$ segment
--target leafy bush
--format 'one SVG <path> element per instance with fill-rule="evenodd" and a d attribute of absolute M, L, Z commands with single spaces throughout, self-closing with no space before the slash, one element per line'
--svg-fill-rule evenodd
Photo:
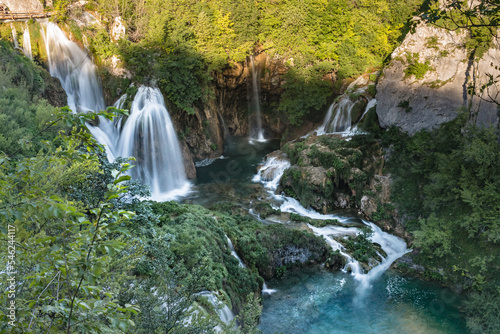
<path fill-rule="evenodd" d="M 414 53 L 410 54 L 406 54 L 406 58 L 408 65 L 406 69 L 404 70 L 405 76 L 405 77 L 409 77 L 414 76 L 418 80 L 423 79 L 423 78 L 427 72 L 433 69 L 430 65 L 430 63 L 428 60 L 423 63 L 419 62 L 420 55 L 417 53 Z"/>

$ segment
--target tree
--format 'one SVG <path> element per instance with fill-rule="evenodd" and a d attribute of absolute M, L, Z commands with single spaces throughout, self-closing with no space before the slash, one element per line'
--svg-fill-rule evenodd
<path fill-rule="evenodd" d="M 0 315 L 2 331 L 17 332 L 94 332 L 116 332 L 125 330 L 133 324 L 131 316 L 139 311 L 137 307 L 129 304 L 123 305 L 117 302 L 116 295 L 119 288 L 113 284 L 115 273 L 105 270 L 116 263 L 114 255 L 126 250 L 130 259 L 134 258 L 133 245 L 126 246 L 124 239 L 127 233 L 123 225 L 134 216 L 134 212 L 117 209 L 113 202 L 128 190 L 124 183 L 131 178 L 124 173 L 132 166 L 124 163 L 112 173 L 113 179 L 107 186 L 107 191 L 94 207 L 90 207 L 79 201 L 74 201 L 66 190 L 73 183 L 78 182 L 99 169 L 97 153 L 104 150 L 85 129 L 86 122 L 101 116 L 111 119 L 115 114 L 107 112 L 73 115 L 68 108 L 63 108 L 58 114 L 55 123 L 64 121 L 74 126 L 70 135 L 60 135 L 61 146 L 55 147 L 49 142 L 42 142 L 43 149 L 34 157 L 15 160 L 3 154 L 0 159 L 0 215 L 1 219 L 0 234 L 3 258 L 8 259 L 7 272 L 12 280 L 7 288 L 5 279 L 0 283 L 2 288 L 1 300 L 3 305 L 15 305 L 15 313 L 10 313 L 4 308 Z"/>

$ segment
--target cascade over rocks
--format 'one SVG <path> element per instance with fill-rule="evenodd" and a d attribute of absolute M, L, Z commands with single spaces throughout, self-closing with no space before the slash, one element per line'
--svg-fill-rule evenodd
<path fill-rule="evenodd" d="M 465 32 L 451 31 L 422 23 L 417 26 L 414 34 L 408 34 L 403 42 L 392 54 L 390 63 L 385 68 L 377 86 L 377 112 L 381 126 L 385 128 L 394 125 L 411 134 L 423 129 L 430 129 L 442 123 L 450 121 L 456 117 L 458 108 L 470 106 L 474 116 L 474 121 L 481 125 L 498 124 L 498 117 L 495 103 L 483 101 L 478 97 L 469 95 L 467 91 L 468 86 L 474 84 L 478 92 L 482 85 L 488 82 L 487 74 L 491 74 L 495 77 L 500 74 L 491 64 L 496 64 L 500 53 L 500 43 L 493 37 L 494 45 L 480 60 L 473 60 L 465 46 L 467 36 Z M 410 74 L 413 66 L 415 72 L 420 65 L 422 79 Z M 483 97 L 487 99 L 487 92 L 483 92 Z M 492 96 L 497 93 L 493 86 Z"/>

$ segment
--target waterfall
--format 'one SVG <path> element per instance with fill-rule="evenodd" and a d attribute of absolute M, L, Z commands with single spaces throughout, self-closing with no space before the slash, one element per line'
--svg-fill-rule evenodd
<path fill-rule="evenodd" d="M 117 119 L 110 121 L 100 117 L 98 126 L 88 125 L 89 130 L 101 144 L 105 145 L 108 159 L 112 161 L 119 156 L 127 158 L 132 156 L 136 158 L 135 167 L 129 171 L 132 177 L 150 186 L 153 200 L 170 200 L 183 195 L 189 191 L 190 185 L 186 177 L 183 160 L 179 143 L 162 95 L 159 89 L 142 86 L 138 90 L 132 103 L 130 115 L 122 126 L 122 119 Z M 58 26 L 53 23 L 49 23 L 45 27 L 46 31 L 44 35 L 49 62 L 49 68 L 51 75 L 59 79 L 68 96 L 68 105 L 75 112 L 82 112 L 104 110 L 105 106 L 101 84 L 97 73 L 97 69 L 87 54 L 75 43 L 70 41 Z M 114 104 L 121 108 L 126 98 L 125 94 Z"/>
<path fill-rule="evenodd" d="M 360 110 L 365 102 L 364 98 L 354 97 L 350 97 L 348 93 L 345 93 L 336 101 L 331 104 L 328 110 L 322 125 L 316 130 L 317 135 L 321 135 L 333 133 L 338 133 L 352 135 L 358 132 L 357 122 L 361 121 L 369 110 L 377 104 L 376 99 L 370 99 L 364 108 L 364 112 L 360 115 Z M 355 90 L 353 94 L 360 96 L 366 91 L 366 87 Z"/>
<path fill-rule="evenodd" d="M 234 315 L 230 308 L 224 303 L 223 303 L 219 300 L 214 292 L 207 291 L 203 291 L 199 293 L 198 294 L 198 295 L 206 297 L 208 300 L 215 308 L 220 320 L 226 324 L 227 324 L 231 323 L 229 322 L 234 319 Z"/>
<path fill-rule="evenodd" d="M 290 162 L 287 157 L 283 154 L 279 155 L 271 155 L 267 156 L 264 165 L 260 167 L 258 173 L 253 177 L 252 182 L 263 182 L 266 188 L 275 191 L 279 185 L 280 180 L 285 170 L 291 166 Z"/>
<path fill-rule="evenodd" d="M 263 133 L 261 115 L 259 93 L 259 84 L 258 84 L 260 76 L 255 66 L 253 56 L 251 56 L 250 59 L 251 63 L 252 79 L 252 99 L 250 104 L 251 110 L 254 109 L 255 127 L 250 129 L 250 142 L 256 141 L 259 142 L 265 142 L 266 140 Z"/>
<path fill-rule="evenodd" d="M 334 251 L 338 250 L 342 256 L 346 259 L 345 272 L 350 271 L 354 279 L 358 282 L 357 293 L 355 301 L 362 302 L 373 281 L 382 275 L 391 265 L 396 260 L 408 252 L 406 243 L 401 239 L 382 231 L 379 227 L 372 223 L 367 221 L 361 220 L 362 223 L 370 228 L 372 232 L 370 239 L 373 243 L 378 243 L 387 255 L 386 257 L 379 254 L 382 261 L 367 272 L 365 273 L 360 263 L 346 252 L 344 246 L 333 238 L 336 236 L 355 236 L 361 232 L 360 228 L 345 226 L 334 226 L 328 225 L 324 227 L 320 228 L 308 225 L 311 230 L 318 236 L 322 236 Z M 253 180 L 257 182 L 263 182 L 266 188 L 271 189 L 269 192 L 272 197 L 282 202 L 279 208 L 281 212 L 297 213 L 301 216 L 317 220 L 336 220 L 342 224 L 348 224 L 354 220 L 348 217 L 343 217 L 336 214 L 323 214 L 319 213 L 314 210 L 305 208 L 295 199 L 282 195 L 274 194 L 280 179 L 284 172 L 291 164 L 286 160 L 278 160 L 273 156 L 267 157 L 266 164 L 259 171 Z M 274 164 L 278 166 L 273 174 L 266 180 L 263 176 L 264 172 Z"/>
<path fill-rule="evenodd" d="M 228 246 L 231 252 L 231 255 L 236 258 L 239 262 L 239 267 L 243 268 L 247 268 L 246 267 L 240 258 L 235 251 L 232 242 L 226 234 L 227 243 L 228 241 Z"/>
<path fill-rule="evenodd" d="M 382 275 L 391 265 L 394 261 L 408 252 L 406 243 L 401 239 L 382 231 L 379 227 L 372 223 L 362 220 L 362 223 L 370 228 L 373 234 L 369 239 L 374 243 L 378 243 L 387 255 L 387 257 L 380 256 L 382 261 L 366 273 L 358 261 L 345 252 L 343 246 L 332 237 L 335 236 L 356 235 L 362 232 L 357 228 L 353 227 L 333 226 L 328 225 L 324 227 L 320 228 L 308 225 L 315 234 L 324 238 L 334 251 L 338 250 L 345 259 L 347 263 L 343 271 L 350 270 L 354 278 L 358 283 L 356 300 L 362 301 L 370 287 L 372 282 Z M 280 208 L 282 212 L 293 212 L 311 218 L 324 220 L 335 219 L 342 223 L 348 223 L 351 219 L 332 214 L 324 215 L 316 212 L 310 209 L 306 209 L 297 201 L 293 199 L 287 198 Z"/>
<path fill-rule="evenodd" d="M 33 59 L 32 55 L 32 51 L 31 44 L 29 28 L 27 23 L 23 33 L 23 53 L 31 60 Z"/>
<path fill-rule="evenodd" d="M 77 44 L 69 40 L 60 28 L 56 24 L 49 22 L 46 26 L 46 31 L 44 35 L 49 63 L 49 70 L 51 75 L 59 79 L 68 97 L 68 104 L 73 112 L 83 112 L 101 110 L 105 109 L 105 105 L 102 90 L 101 83 L 97 74 L 97 69 L 86 52 L 79 48 Z"/>
<path fill-rule="evenodd" d="M 19 48 L 19 45 L 17 37 L 17 32 L 15 27 L 11 22 L 11 27 L 13 39 L 14 45 L 15 48 Z"/>
<path fill-rule="evenodd" d="M 274 289 L 270 289 L 264 281 L 263 286 L 261 293 L 264 295 L 270 295 L 278 291 Z"/>
<path fill-rule="evenodd" d="M 357 100 L 353 102 L 348 95 L 344 94 L 339 100 L 333 103 L 330 107 L 323 123 L 318 130 L 318 135 L 328 133 L 341 133 L 348 132 L 352 129 L 353 117 L 352 112 L 354 108 L 359 108 L 360 103 L 361 104 L 365 102 L 362 100 Z"/>
<path fill-rule="evenodd" d="M 189 188 L 189 184 L 186 177 L 182 155 L 176 132 L 165 105 L 160 89 L 142 86 L 138 90 L 132 103 L 130 114 L 121 131 L 117 146 L 115 155 L 126 157 L 132 156 L 136 158 L 135 167 L 131 171 L 131 176 L 151 186 L 152 198 L 156 200 L 167 200 L 186 193 Z"/>

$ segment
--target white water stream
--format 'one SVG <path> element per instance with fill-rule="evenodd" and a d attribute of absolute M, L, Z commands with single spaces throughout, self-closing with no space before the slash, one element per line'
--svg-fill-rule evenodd
<path fill-rule="evenodd" d="M 370 228 L 372 232 L 370 239 L 373 243 L 378 243 L 387 255 L 386 257 L 379 255 L 383 260 L 366 273 L 360 263 L 346 252 L 344 246 L 333 238 L 335 237 L 354 236 L 362 232 L 359 228 L 345 226 L 336 226 L 328 225 L 321 228 L 308 225 L 315 234 L 324 238 L 334 251 L 338 250 L 342 256 L 346 259 L 345 272 L 350 271 L 352 276 L 358 283 L 356 300 L 362 302 L 366 294 L 369 290 L 373 281 L 380 277 L 391 265 L 397 259 L 409 251 L 405 242 L 401 239 L 383 231 L 379 227 L 372 223 L 367 221 L 361 220 L 362 223 Z M 271 189 L 269 192 L 272 197 L 282 202 L 279 208 L 282 212 L 295 213 L 308 218 L 319 220 L 331 220 L 335 219 L 342 224 L 351 222 L 353 218 L 340 216 L 335 214 L 321 214 L 311 209 L 304 208 L 297 200 L 286 196 L 274 194 L 280 179 L 284 171 L 291 165 L 287 159 L 274 159 L 268 158 L 265 164 L 259 171 L 258 176 L 254 177 L 255 182 L 263 182 L 266 188 Z M 268 181 L 260 175 L 273 165 L 277 173 Z"/>
<path fill-rule="evenodd" d="M 253 55 L 250 57 L 252 76 L 252 100 L 250 105 L 254 112 L 255 124 L 255 128 L 250 128 L 250 142 L 265 142 L 266 140 L 263 133 L 262 124 L 260 105 L 259 92 L 259 74 L 254 63 Z"/>
<path fill-rule="evenodd" d="M 29 28 L 27 24 L 23 32 L 23 53 L 31 60 L 33 59 L 32 55 L 32 51 L 31 44 Z"/>
<path fill-rule="evenodd" d="M 228 241 L 228 246 L 231 252 L 231 255 L 236 258 L 239 262 L 239 267 L 243 268 L 247 268 L 246 267 L 245 265 L 237 254 L 232 243 L 232 242 L 226 234 L 227 243 Z"/>
<path fill-rule="evenodd" d="M 207 298 L 210 303 L 214 306 L 219 317 L 221 321 L 225 323 L 225 324 L 229 324 L 234 318 L 234 314 L 228 306 L 220 301 L 214 292 L 208 291 L 203 291 L 199 293 L 197 293 L 201 296 L 203 296 Z"/>
<path fill-rule="evenodd" d="M 19 48 L 19 44 L 17 38 L 17 32 L 15 27 L 11 22 L 11 27 L 13 39 L 14 45 L 15 48 Z"/>

